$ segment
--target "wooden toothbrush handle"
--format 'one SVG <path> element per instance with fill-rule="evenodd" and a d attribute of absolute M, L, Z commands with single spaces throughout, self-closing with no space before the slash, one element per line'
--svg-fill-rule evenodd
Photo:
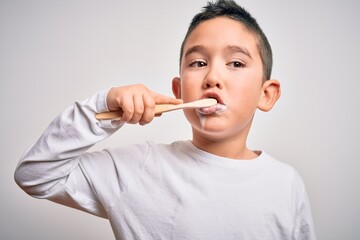
<path fill-rule="evenodd" d="M 96 119 L 101 120 L 105 120 L 118 119 L 122 117 L 123 113 L 123 111 L 119 110 L 121 111 L 114 111 L 98 113 L 95 114 Z M 175 110 L 174 105 L 170 104 L 160 104 L 155 106 L 155 114 L 159 114 L 165 112 L 173 110 Z"/>
<path fill-rule="evenodd" d="M 109 112 L 96 113 L 95 115 L 95 118 L 99 120 L 108 120 L 121 118 L 123 113 L 122 111 L 111 111 Z"/>

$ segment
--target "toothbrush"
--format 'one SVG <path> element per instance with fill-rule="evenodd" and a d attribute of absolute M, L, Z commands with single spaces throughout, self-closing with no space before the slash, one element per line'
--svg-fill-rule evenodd
<path fill-rule="evenodd" d="M 160 104 L 155 106 L 155 114 L 158 114 L 175 110 L 191 108 L 198 108 L 209 107 L 214 105 L 217 104 L 217 100 L 212 98 L 205 98 L 207 99 L 203 99 L 191 102 L 179 104 Z M 106 120 L 117 119 L 121 117 L 123 113 L 121 110 L 119 111 L 114 111 L 108 112 L 98 113 L 95 115 L 96 119 L 101 120 Z"/>

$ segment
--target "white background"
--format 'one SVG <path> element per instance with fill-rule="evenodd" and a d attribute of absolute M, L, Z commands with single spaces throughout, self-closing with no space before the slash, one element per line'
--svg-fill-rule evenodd
<path fill-rule="evenodd" d="M 160 0 L 114 1 L 74 0 L 54 1 L 0 0 L 0 107 L 1 111 L 0 140 L 0 239 L 38 239 L 114 239 L 109 223 L 105 220 L 43 200 L 37 200 L 28 196 L 17 187 L 13 179 L 13 172 L 22 153 L 34 143 L 52 119 L 74 101 L 83 99 L 102 89 L 115 85 L 142 83 L 156 91 L 171 95 L 171 79 L 178 74 L 178 58 L 180 45 L 192 17 L 207 2 L 193 0 L 171 1 Z M 281 81 L 283 94 L 275 108 L 269 113 L 257 113 L 249 141 L 250 148 L 264 150 L 281 160 L 294 166 L 304 178 L 311 203 L 318 239 L 331 240 L 351 240 L 360 239 L 360 180 L 359 133 L 360 113 L 359 100 L 360 78 L 360 1 L 320 1 L 273 1 L 245 0 L 239 2 L 255 16 L 270 40 L 274 54 L 273 77 Z M 191 138 L 191 133 L 187 122 L 180 111 L 165 114 L 146 127 L 128 126 L 94 148 L 100 149 L 150 140 L 165 142 Z"/>

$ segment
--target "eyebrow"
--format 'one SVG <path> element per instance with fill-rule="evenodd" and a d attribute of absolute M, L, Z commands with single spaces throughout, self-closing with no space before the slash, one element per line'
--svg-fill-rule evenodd
<path fill-rule="evenodd" d="M 232 52 L 239 52 L 244 54 L 250 58 L 251 60 L 252 58 L 252 57 L 250 53 L 247 48 L 238 46 L 236 45 L 233 45 L 229 46 L 226 48 Z"/>
<path fill-rule="evenodd" d="M 196 45 L 192 47 L 191 47 L 186 51 L 184 56 L 185 58 L 189 55 L 195 52 L 203 52 L 205 48 L 201 45 Z"/>
<path fill-rule="evenodd" d="M 252 58 L 252 57 L 250 53 L 247 48 L 238 46 L 236 45 L 230 45 L 226 47 L 226 50 L 232 52 L 239 52 L 244 54 L 250 58 L 251 60 Z M 200 53 L 204 51 L 205 51 L 205 47 L 201 45 L 196 45 L 194 46 L 189 48 L 185 53 L 184 57 L 186 57 L 191 54 L 195 52 L 199 52 Z"/>

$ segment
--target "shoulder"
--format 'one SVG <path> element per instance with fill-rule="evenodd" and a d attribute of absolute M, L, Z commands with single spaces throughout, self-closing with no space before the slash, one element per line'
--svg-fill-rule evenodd
<path fill-rule="evenodd" d="M 274 178 L 278 178 L 280 182 L 281 181 L 286 181 L 293 189 L 297 189 L 297 191 L 301 192 L 305 190 L 304 182 L 301 176 L 297 170 L 292 166 L 291 165 L 277 159 L 265 152 L 261 152 L 263 153 L 261 154 L 264 159 L 265 165 L 272 174 L 271 174 Z"/>
<path fill-rule="evenodd" d="M 148 141 L 143 143 L 124 146 L 112 149 L 107 149 L 107 150 L 114 160 L 124 162 L 129 162 L 129 164 L 133 165 L 135 160 L 136 163 L 137 161 L 137 165 L 151 164 L 151 162 L 155 162 L 158 164 L 165 162 L 170 162 L 168 161 L 174 158 L 181 158 L 182 153 L 187 151 L 183 149 L 185 149 L 187 144 L 186 141 L 180 141 L 174 142 L 170 144 L 158 143 L 152 141 Z"/>
<path fill-rule="evenodd" d="M 272 169 L 277 170 L 294 176 L 295 177 L 299 177 L 299 175 L 297 171 L 294 167 L 287 163 L 283 161 L 281 161 L 267 153 L 268 152 L 263 152 L 262 151 L 261 156 L 264 160 L 265 165 L 269 167 L 270 168 L 274 168 Z"/>
<path fill-rule="evenodd" d="M 155 154 L 176 155 L 176 156 L 181 155 L 189 151 L 189 142 L 187 141 L 176 141 L 172 143 L 168 144 L 152 142 L 153 141 L 148 141 L 147 143 L 146 141 L 147 148 L 148 146 L 149 153 Z"/>

